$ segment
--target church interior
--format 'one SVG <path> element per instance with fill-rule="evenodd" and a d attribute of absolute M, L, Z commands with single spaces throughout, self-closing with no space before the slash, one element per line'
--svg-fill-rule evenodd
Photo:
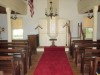
<path fill-rule="evenodd" d="M 100 75 L 100 41 L 100 24 L 100 0 L 0 0 L 0 75 Z"/>

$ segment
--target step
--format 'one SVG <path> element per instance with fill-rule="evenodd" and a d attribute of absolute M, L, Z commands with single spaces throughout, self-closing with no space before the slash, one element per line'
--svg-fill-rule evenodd
<path fill-rule="evenodd" d="M 43 52 L 44 51 L 44 47 L 42 46 L 38 46 L 40 47 L 37 47 L 36 51 L 37 49 L 37 52 Z M 69 48 L 67 47 L 65 47 L 65 51 L 69 51 Z"/>

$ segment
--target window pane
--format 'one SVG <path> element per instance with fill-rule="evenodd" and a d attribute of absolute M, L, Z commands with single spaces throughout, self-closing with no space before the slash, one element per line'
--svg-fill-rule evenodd
<path fill-rule="evenodd" d="M 23 29 L 13 29 L 13 39 L 23 39 Z"/>
<path fill-rule="evenodd" d="M 85 35 L 87 39 L 89 38 L 90 40 L 93 36 L 93 28 L 85 28 Z"/>

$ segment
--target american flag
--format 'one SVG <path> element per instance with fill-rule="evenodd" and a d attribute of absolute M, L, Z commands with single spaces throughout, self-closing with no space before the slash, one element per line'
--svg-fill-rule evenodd
<path fill-rule="evenodd" d="M 30 8 L 31 17 L 33 17 L 34 13 L 34 9 L 33 0 L 28 0 L 28 4 Z"/>

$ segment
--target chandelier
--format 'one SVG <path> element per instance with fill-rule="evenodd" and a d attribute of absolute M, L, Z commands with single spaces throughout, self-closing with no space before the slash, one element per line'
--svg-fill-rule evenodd
<path fill-rule="evenodd" d="M 45 14 L 47 17 L 51 17 L 52 20 L 52 17 L 58 16 L 57 11 L 57 9 L 54 10 L 52 6 L 52 3 L 54 2 L 50 1 L 50 4 L 49 13 L 47 9 L 45 12 Z"/>

